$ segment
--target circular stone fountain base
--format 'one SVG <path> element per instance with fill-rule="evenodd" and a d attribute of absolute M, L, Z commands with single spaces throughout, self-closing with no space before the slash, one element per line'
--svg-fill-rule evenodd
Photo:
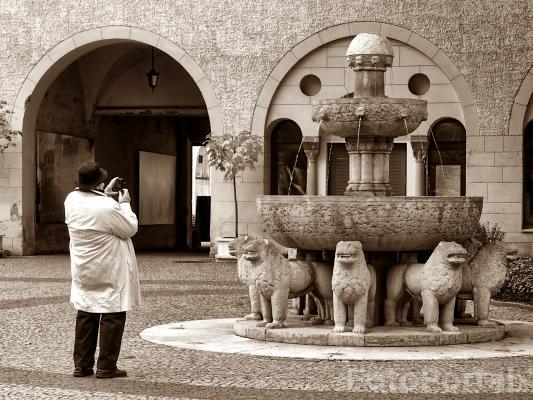
<path fill-rule="evenodd" d="M 478 344 L 467 344 L 447 346 L 393 347 L 363 347 L 303 345 L 255 340 L 241 337 L 234 334 L 233 330 L 236 319 L 232 318 L 219 319 L 184 321 L 149 327 L 140 333 L 141 338 L 155 344 L 190 350 L 243 355 L 258 357 L 274 357 L 322 360 L 443 360 L 498 358 L 533 356 L 533 322 L 511 321 L 502 321 L 505 325 L 506 339 Z"/>
<path fill-rule="evenodd" d="M 489 342 L 503 339 L 506 335 L 504 325 L 498 325 L 491 327 L 480 327 L 476 325 L 455 325 L 461 330 L 457 332 L 444 332 L 440 334 L 436 334 L 426 331 L 425 327 L 395 327 L 377 326 L 371 329 L 365 334 L 355 334 L 351 332 L 339 333 L 332 333 L 333 326 L 315 325 L 310 321 L 305 321 L 298 317 L 289 317 L 285 323 L 286 327 L 282 329 L 269 329 L 261 327 L 256 327 L 257 321 L 237 320 L 234 325 L 234 333 L 239 336 L 251 339 L 282 343 L 328 346 L 367 347 L 410 347 L 451 345 Z"/>

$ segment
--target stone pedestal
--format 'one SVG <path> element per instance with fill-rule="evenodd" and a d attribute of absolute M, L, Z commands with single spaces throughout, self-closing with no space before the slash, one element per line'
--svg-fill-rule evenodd
<path fill-rule="evenodd" d="M 389 175 L 389 160 L 393 145 L 393 138 L 379 137 L 346 137 L 346 147 L 349 154 L 349 179 L 345 194 L 357 196 L 387 196 L 391 194 L 391 189 Z"/>
<path fill-rule="evenodd" d="M 415 160 L 415 196 L 426 196 L 426 175 L 425 160 L 427 156 L 427 152 L 429 143 L 427 135 L 415 135 L 410 137 L 410 142 L 412 147 L 413 153 Z"/>
<path fill-rule="evenodd" d="M 436 334 L 428 332 L 424 327 L 375 327 L 364 334 L 355 334 L 350 332 L 340 333 L 333 333 L 330 326 L 320 325 L 314 325 L 297 317 L 292 317 L 285 320 L 286 329 L 269 329 L 256 326 L 257 321 L 236 320 L 233 329 L 235 334 L 239 336 L 262 341 L 283 343 L 328 346 L 359 347 L 405 347 L 438 346 L 488 342 L 504 339 L 506 332 L 506 326 L 480 327 L 473 325 L 459 325 L 459 332 L 448 332 Z"/>

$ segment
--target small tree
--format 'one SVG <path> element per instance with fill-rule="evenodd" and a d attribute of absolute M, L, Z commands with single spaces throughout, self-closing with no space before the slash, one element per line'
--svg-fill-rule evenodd
<path fill-rule="evenodd" d="M 239 171 L 243 171 L 247 167 L 254 170 L 254 165 L 258 160 L 259 155 L 262 151 L 262 138 L 253 135 L 248 131 L 242 131 L 236 135 L 226 134 L 221 136 L 217 136 L 212 133 L 208 134 L 204 143 L 209 157 L 209 164 L 224 173 L 224 181 L 233 181 L 233 187 L 235 214 L 235 237 L 238 237 L 238 208 L 235 177 Z"/>
<path fill-rule="evenodd" d="M 11 112 L 4 109 L 7 103 L 4 101 L 0 101 L 0 153 L 2 153 L 8 148 L 16 144 L 12 141 L 16 136 L 21 134 L 21 132 L 11 129 L 9 124 L 8 117 Z"/>

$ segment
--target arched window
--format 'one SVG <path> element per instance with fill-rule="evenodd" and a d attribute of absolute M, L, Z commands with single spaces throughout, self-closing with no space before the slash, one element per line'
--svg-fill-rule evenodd
<path fill-rule="evenodd" d="M 271 193 L 278 195 L 302 195 L 306 193 L 307 163 L 307 159 L 303 150 L 300 146 L 302 139 L 301 129 L 293 120 L 283 120 L 274 127 L 271 137 L 271 152 L 272 156 L 271 169 L 272 174 Z"/>
<path fill-rule="evenodd" d="M 448 118 L 440 121 L 431 129 L 429 138 L 430 142 L 428 152 L 428 195 L 435 196 L 464 196 L 466 193 L 466 132 L 464 126 L 458 121 L 452 118 Z"/>
<path fill-rule="evenodd" d="M 526 126 L 523 137 L 523 227 L 527 229 L 533 228 L 533 121 L 530 121 Z"/>

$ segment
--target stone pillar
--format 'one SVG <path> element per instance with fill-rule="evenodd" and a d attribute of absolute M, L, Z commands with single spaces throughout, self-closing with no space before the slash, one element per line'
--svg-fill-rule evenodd
<path fill-rule="evenodd" d="M 413 153 L 415 160 L 415 189 L 414 196 L 426 196 L 426 177 L 425 160 L 427 156 L 427 152 L 429 144 L 428 137 L 425 135 L 414 135 L 410 137 L 410 142 L 412 147 Z"/>
<path fill-rule="evenodd" d="M 349 172 L 349 181 L 345 193 L 347 195 L 368 195 L 383 196 L 390 195 L 389 166 L 389 157 L 393 147 L 392 138 L 359 137 L 359 141 L 356 137 L 346 137 L 346 147 L 350 157 Z"/>
<path fill-rule="evenodd" d="M 307 169 L 307 180 L 306 195 L 318 195 L 318 180 L 317 161 L 320 150 L 320 137 L 316 136 L 303 136 L 303 148 L 308 160 Z"/>
<path fill-rule="evenodd" d="M 318 193 L 317 161 L 320 150 L 320 137 L 316 136 L 304 136 L 302 139 L 304 152 L 305 152 L 308 162 L 307 167 L 307 178 L 306 195 L 317 195 Z M 312 314 L 315 304 L 312 298 L 308 295 L 299 298 L 294 301 L 299 303 L 298 311 L 297 309 L 295 314 L 298 314 L 301 308 L 305 320 L 308 320 L 312 318 Z"/>

